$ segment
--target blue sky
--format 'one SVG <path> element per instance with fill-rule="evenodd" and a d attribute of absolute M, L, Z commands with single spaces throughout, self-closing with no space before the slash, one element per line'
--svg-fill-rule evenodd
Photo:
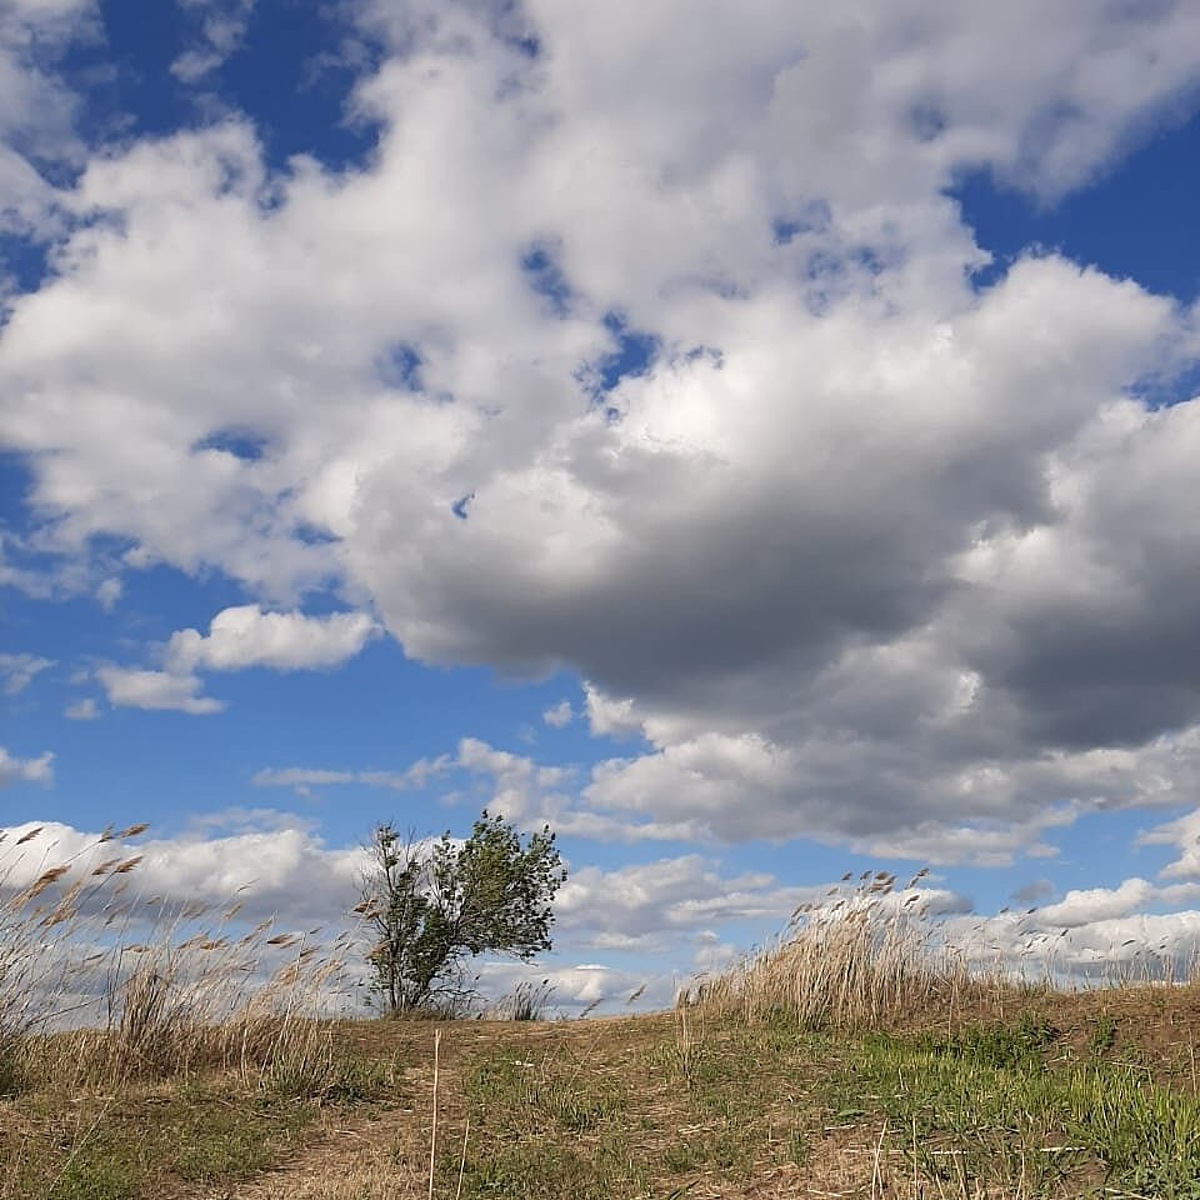
<path fill-rule="evenodd" d="M 626 4 L 229 1 L 18 0 L 0 20 L 0 271 L 0 826 L 51 822 L 65 847 L 110 824 L 150 821 L 144 869 L 156 887 L 213 894 L 244 884 L 282 921 L 339 923 L 354 900 L 356 849 L 376 822 L 463 834 L 485 804 L 529 829 L 550 821 L 572 866 L 548 974 L 565 1012 L 648 985 L 646 1002 L 668 1003 L 676 981 L 764 940 L 847 871 L 932 869 L 924 887 L 954 936 L 1019 961 L 1037 931 L 1067 928 L 1056 968 L 1158 945 L 1186 954 L 1200 929 L 1200 617 L 1195 192 L 1200 151 L 1200 15 L 1184 3 L 1105 8 L 868 2 L 852 21 L 826 4 Z M 488 963 L 488 988 L 511 986 L 514 968 Z M 1001 909 L 1039 906 L 1019 930 Z"/>

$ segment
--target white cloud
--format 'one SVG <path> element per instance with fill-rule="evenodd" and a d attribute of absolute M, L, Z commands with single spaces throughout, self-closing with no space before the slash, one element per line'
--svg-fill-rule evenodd
<path fill-rule="evenodd" d="M 29 654 L 0 653 L 0 678 L 4 679 L 3 690 L 7 695 L 14 696 L 24 691 L 39 673 L 54 665 L 54 661 Z"/>
<path fill-rule="evenodd" d="M 119 668 L 115 666 L 103 666 L 96 669 L 96 678 L 105 689 L 109 702 L 118 707 L 129 707 L 152 710 L 173 710 L 195 715 L 208 715 L 222 711 L 225 705 L 217 699 L 198 695 L 203 683 L 197 677 L 182 676 L 160 671 Z"/>
<path fill-rule="evenodd" d="M 946 188 L 976 168 L 1046 198 L 1088 181 L 1136 138 L 1159 130 L 1197 79 L 1200 14 L 1188 5 L 969 6 L 874 0 L 855 9 L 799 3 L 570 7 L 535 1 L 522 9 L 361 2 L 352 11 L 387 50 L 355 90 L 354 112 L 380 122 L 372 159 L 338 176 L 303 158 L 271 177 L 248 118 L 136 141 L 92 161 L 66 199 L 76 223 L 57 242 L 54 277 L 15 303 L 0 348 L 0 438 L 31 461 L 39 549 L 71 560 L 90 589 L 115 566 L 91 561 L 98 534 L 131 542 L 122 570 L 163 563 L 191 573 L 217 568 L 261 600 L 172 637 L 164 671 L 103 670 L 112 703 L 214 712 L 193 671 L 334 666 L 358 651 L 374 629 L 362 611 L 318 619 L 283 610 L 319 586 L 380 617 L 412 657 L 540 675 L 564 665 L 590 680 L 585 708 L 594 734 L 645 738 L 645 749 L 601 766 L 576 809 L 526 761 L 467 745 L 459 766 L 494 781 L 508 813 L 554 812 L 598 836 L 816 837 L 975 864 L 1051 852 L 1055 824 L 1092 809 L 1183 804 L 1200 778 L 1197 523 L 1179 520 L 1194 491 L 1200 403 L 1151 412 L 1129 397 L 1148 373 L 1185 366 L 1196 321 L 1169 300 L 1050 255 L 1022 258 L 979 295 L 966 276 L 983 258 Z M 246 6 L 194 8 L 214 20 L 185 75 L 237 47 Z M 594 384 L 620 350 L 620 327 L 653 343 L 652 361 L 597 402 Z M 46 86 L 70 126 L 57 83 L 26 76 L 27 98 Z M 512 35 L 536 35 L 544 54 L 523 55 Z"/>
<path fill-rule="evenodd" d="M 590 732 L 595 736 L 626 737 L 642 731 L 642 723 L 635 714 L 633 699 L 627 698 L 618 700 L 607 696 L 592 684 L 588 682 L 585 686 L 585 702 Z"/>
<path fill-rule="evenodd" d="M 1182 980 L 1189 976 L 1200 937 L 1200 912 L 1191 907 L 1168 912 L 1123 911 L 1123 902 L 1140 890 L 1135 880 L 1111 891 L 1098 888 L 1095 896 L 1067 914 L 1081 919 L 1072 924 L 1045 921 L 1039 912 L 1019 915 L 1008 913 L 987 917 L 967 916 L 949 919 L 942 932 L 947 942 L 966 952 L 970 960 L 985 969 L 1001 969 L 1038 981 L 1048 979 L 1069 984 L 1089 981 L 1113 984 L 1121 981 Z M 1191 887 L 1189 895 L 1178 895 L 1177 903 L 1196 903 L 1196 889 Z M 1089 907 L 1094 915 L 1084 918 L 1083 907 Z M 1152 904 L 1167 898 L 1150 896 Z"/>
<path fill-rule="evenodd" d="M 80 720 L 84 721 L 98 719 L 100 714 L 96 700 L 91 697 L 86 697 L 64 709 L 64 716 L 72 720 Z"/>
<path fill-rule="evenodd" d="M 223 711 L 224 702 L 200 694 L 203 684 L 196 670 L 233 671 L 265 666 L 277 670 L 330 669 L 355 656 L 378 631 L 373 619 L 361 613 L 337 613 L 324 617 L 307 617 L 297 612 L 267 612 L 255 604 L 224 609 L 213 617 L 207 637 L 193 628 L 174 632 L 162 652 L 166 670 L 123 668 L 107 664 L 94 672 L 114 706 L 183 711 L 197 716 Z"/>
<path fill-rule="evenodd" d="M 181 9 L 199 20 L 196 44 L 179 55 L 170 67 L 171 73 L 184 84 L 196 84 L 216 70 L 237 50 L 243 41 L 255 4 L 255 0 L 177 0 Z"/>
<path fill-rule="evenodd" d="M 551 727 L 558 729 L 564 728 L 573 720 L 575 715 L 569 700 L 562 700 L 557 704 L 543 711 L 542 716 L 544 722 Z"/>
<path fill-rule="evenodd" d="M 468 796 L 481 807 L 523 826 L 535 826 L 552 819 L 557 826 L 562 822 L 576 773 L 569 767 L 542 765 L 532 758 L 496 748 L 477 738 L 462 738 L 453 754 L 421 759 L 399 772 L 374 769 L 332 769 L 297 767 L 260 769 L 253 777 L 254 785 L 291 787 L 306 795 L 313 787 L 359 785 L 400 791 L 423 788 L 437 778 L 452 783 L 453 773 L 466 777 L 466 783 L 448 797 L 459 802 Z"/>
<path fill-rule="evenodd" d="M 549 980 L 554 987 L 553 1007 L 575 1011 L 601 1000 L 622 1007 L 633 992 L 644 985 L 640 1003 L 666 1006 L 697 960 L 713 960 L 714 929 L 745 921 L 778 928 L 799 903 L 819 900 L 825 887 L 788 887 L 765 873 L 726 874 L 715 861 L 692 855 L 608 871 L 587 865 L 574 867 L 555 904 L 554 953 L 528 965 L 483 955 L 470 963 L 486 995 L 501 996 L 519 981 Z M 16 890 L 34 881 L 48 865 L 71 863 L 67 884 L 105 862 L 114 863 L 141 856 L 132 875 L 139 897 L 156 896 L 155 905 L 137 909 L 144 921 L 186 903 L 209 905 L 214 915 L 239 902 L 238 921 L 250 926 L 270 916 L 281 929 L 322 926 L 328 937 L 348 926 L 367 858 L 361 847 L 341 849 L 327 847 L 309 821 L 285 812 L 233 809 L 198 818 L 187 833 L 166 839 L 144 834 L 135 841 L 117 836 L 99 844 L 98 835 L 50 821 L 20 846 L 17 841 L 40 826 L 33 821 L 0 832 L 0 886 Z"/>
<path fill-rule="evenodd" d="M 324 786 L 356 784 L 402 791 L 425 786 L 430 780 L 444 773 L 451 764 L 450 756 L 441 756 L 435 759 L 421 759 L 403 771 L 395 772 L 372 770 L 337 770 L 300 768 L 264 769 L 257 772 L 251 781 L 257 786 L 291 787 L 298 790 Z"/>
<path fill-rule="evenodd" d="M 1137 845 L 1166 845 L 1179 849 L 1179 857 L 1164 868 L 1162 875 L 1167 878 L 1200 879 L 1200 808 L 1173 820 L 1139 834 Z"/>
<path fill-rule="evenodd" d="M 134 877 L 140 897 L 156 896 L 155 906 L 169 912 L 188 902 L 211 905 L 214 913 L 240 902 L 239 919 L 250 925 L 272 915 L 284 929 L 320 923 L 333 932 L 348 926 L 351 908 L 359 899 L 359 877 L 367 859 L 362 848 L 328 849 L 303 818 L 272 812 L 239 810 L 211 819 L 205 830 L 210 836 L 187 834 L 173 838 L 99 839 L 99 835 L 54 822 L 30 822 L 10 829 L 0 846 L 4 887 L 18 889 L 34 881 L 49 864 L 71 863 L 71 880 L 87 873 L 102 861 L 116 863 L 139 855 Z M 23 845 L 16 845 L 20 837 L 37 828 L 41 831 Z M 236 831 L 212 837 L 213 829 L 227 830 L 232 824 Z"/>
<path fill-rule="evenodd" d="M 95 593 L 97 601 L 105 611 L 111 611 L 123 595 L 124 585 L 119 577 L 110 577 L 103 580 L 97 585 Z"/>
<path fill-rule="evenodd" d="M 1075 927 L 1126 916 L 1143 910 L 1156 892 L 1153 885 L 1140 878 L 1131 878 L 1121 883 L 1117 889 L 1097 888 L 1069 891 L 1062 901 L 1045 906 L 1040 910 L 1040 921 L 1048 925 Z"/>
<path fill-rule="evenodd" d="M 694 854 L 611 869 L 576 863 L 556 902 L 555 954 L 528 966 L 483 957 L 475 961 L 486 995 L 501 996 L 519 981 L 549 979 L 557 988 L 554 1004 L 575 1010 L 599 998 L 619 1005 L 642 983 L 649 1001 L 665 1006 L 694 969 L 720 969 L 734 957 L 748 927 L 767 935 L 782 928 L 796 908 L 827 912 L 850 892 L 826 884 L 786 885 L 766 872 L 728 874 L 718 862 Z M 191 901 L 209 905 L 215 915 L 240 902 L 237 920 L 249 925 L 270 917 L 280 929 L 321 927 L 329 938 L 346 927 L 366 860 L 363 849 L 327 847 L 308 819 L 272 810 L 233 809 L 201 818 L 187 834 L 168 838 L 112 838 L 100 844 L 97 835 L 52 822 L 18 846 L 40 823 L 27 822 L 0 832 L 0 887 L 17 890 L 36 880 L 48 864 L 70 863 L 68 883 L 99 865 L 141 856 L 134 872 L 138 897 L 157 896 L 155 903 L 138 909 L 142 921 Z M 901 907 L 915 894 L 940 940 L 983 968 L 1064 980 L 1132 978 L 1187 970 L 1200 934 L 1200 884 L 1158 885 L 1132 878 L 1115 887 L 1071 891 L 1058 903 L 1024 913 L 975 913 L 966 898 L 937 886 L 875 896 L 875 903 Z"/>
<path fill-rule="evenodd" d="M 374 621 L 364 613 L 337 613 L 324 617 L 309 617 L 297 612 L 267 612 L 255 604 L 224 609 L 213 617 L 207 637 L 192 628 L 173 633 L 164 653 L 169 671 L 184 674 L 200 669 L 229 671 L 266 666 L 275 670 L 324 669 L 335 667 L 356 655 L 378 631 Z"/>
<path fill-rule="evenodd" d="M 0 746 L 0 788 L 4 788 L 18 782 L 33 782 L 47 784 L 53 780 L 52 753 L 46 752 L 36 758 L 22 759 L 11 755 L 6 748 Z"/>
<path fill-rule="evenodd" d="M 558 896 L 555 908 L 559 926 L 571 936 L 571 945 L 614 951 L 677 952 L 680 936 L 699 936 L 713 926 L 743 921 L 780 928 L 799 905 L 820 899 L 824 886 L 799 887 L 782 885 L 771 875 L 759 872 L 731 878 L 722 874 L 717 863 L 695 854 L 607 871 L 589 865 L 573 871 Z"/>
<path fill-rule="evenodd" d="M 58 60 L 69 47 L 95 39 L 99 28 L 97 4 L 92 0 L 12 0 L 0 14 L 0 132 L 0 197 L 3 201 L 0 232 L 44 240 L 62 231 L 61 208 L 64 198 L 50 181 L 46 168 L 80 164 L 83 148 L 74 128 L 78 101 L 57 73 Z M 0 283 L 6 300 L 13 283 L 5 278 Z"/>

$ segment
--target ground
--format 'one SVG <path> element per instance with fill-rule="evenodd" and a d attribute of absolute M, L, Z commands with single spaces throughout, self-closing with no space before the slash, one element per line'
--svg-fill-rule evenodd
<path fill-rule="evenodd" d="M 887 1198 L 1069 1196 L 1200 1197 L 1200 1123 L 1195 1046 L 1200 1029 L 1200 988 L 1155 986 L 1066 995 L 1043 989 L 975 994 L 876 1028 L 845 1032 L 801 1029 L 784 1015 L 751 1021 L 698 1009 L 606 1020 L 511 1022 L 372 1021 L 321 1027 L 322 1061 L 292 1066 L 290 1076 L 229 1070 L 180 1079 L 132 1080 L 119 1089 L 66 1088 L 32 1077 L 0 1106 L 0 1198 L 14 1200 L 395 1200 L 402 1197 L 644 1198 L 856 1197 Z"/>

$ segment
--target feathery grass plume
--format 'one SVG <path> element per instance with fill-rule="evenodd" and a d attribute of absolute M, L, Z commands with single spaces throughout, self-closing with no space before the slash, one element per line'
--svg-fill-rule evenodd
<path fill-rule="evenodd" d="M 30 1040 L 69 1017 L 79 995 L 75 983 L 80 972 L 93 972 L 97 964 L 89 952 L 95 951 L 113 888 L 106 873 L 89 870 L 97 848 L 106 839 L 103 835 L 55 861 L 57 843 L 47 835 L 47 826 L 35 826 L 14 839 L 4 834 L 5 852 L 0 857 L 0 1090 L 13 1090 L 18 1086 Z"/>
<path fill-rule="evenodd" d="M 720 975 L 701 978 L 681 993 L 679 1003 L 756 1020 L 781 1015 L 807 1028 L 850 1030 L 886 1025 L 936 1004 L 954 1006 L 974 981 L 964 961 L 938 942 L 936 926 L 929 920 L 919 892 L 895 890 L 896 877 L 890 873 L 866 871 L 848 893 L 841 885 L 830 890 L 826 904 L 800 906 L 777 945 L 742 961 Z"/>
<path fill-rule="evenodd" d="M 107 989 L 109 1009 L 107 1025 L 111 1070 L 129 1076 L 163 1078 L 212 1069 L 235 1069 L 257 1086 L 275 1086 L 277 1072 L 284 1072 L 294 1089 L 305 1076 L 315 1089 L 332 1060 L 315 1049 L 313 1019 L 327 993 L 339 991 L 343 964 L 338 947 L 305 941 L 305 935 L 273 932 L 273 922 L 265 921 L 241 939 L 219 928 L 194 929 L 195 906 L 182 905 L 170 915 L 158 910 L 154 942 L 137 947 L 138 960 L 115 960 Z M 123 954 L 133 954 L 135 947 L 126 945 Z"/>
<path fill-rule="evenodd" d="M 231 925 L 242 904 L 213 916 L 213 905 L 195 898 L 172 903 L 160 895 L 144 896 L 135 884 L 143 855 L 128 853 L 100 859 L 100 846 L 146 831 L 141 822 L 114 833 L 110 828 L 58 863 L 41 826 L 14 840 L 0 830 L 0 835 L 0 1027 L 0 1094 L 19 1089 L 22 1073 L 35 1069 L 41 1082 L 51 1077 L 68 1086 L 113 1086 L 133 1077 L 153 1079 L 187 1075 L 203 1069 L 235 1069 L 254 1085 L 317 1095 L 327 1085 L 335 1062 L 313 1017 L 328 1000 L 351 991 L 342 982 L 345 942 L 328 946 L 316 939 L 320 932 L 277 931 L 272 920 L 264 920 L 248 933 Z M 62 1026 L 90 1024 L 98 1027 L 65 1037 L 42 1036 Z"/>
<path fill-rule="evenodd" d="M 536 983 L 527 980 L 519 982 L 514 989 L 484 1009 L 483 1016 L 488 1019 L 519 1022 L 530 1022 L 543 1020 L 555 989 L 548 978 Z"/>

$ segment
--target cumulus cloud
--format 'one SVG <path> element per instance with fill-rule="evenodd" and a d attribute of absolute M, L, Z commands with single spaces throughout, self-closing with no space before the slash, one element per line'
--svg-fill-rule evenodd
<path fill-rule="evenodd" d="M 737 956 L 748 927 L 762 938 L 783 928 L 796 909 L 827 914 L 848 895 L 843 886 L 785 884 L 766 872 L 727 873 L 713 860 L 692 854 L 611 869 L 579 862 L 557 897 L 554 955 L 525 966 L 484 956 L 473 963 L 485 994 L 498 998 L 521 981 L 553 983 L 555 1005 L 575 1012 L 598 1000 L 621 1005 L 644 984 L 642 1003 L 666 1005 L 693 970 L 721 969 Z M 104 836 L 57 823 L 28 822 L 0 831 L 0 890 L 28 887 L 49 865 L 70 864 L 70 879 L 136 857 L 138 921 L 153 922 L 154 914 L 197 903 L 217 915 L 239 905 L 231 919 L 251 926 L 270 917 L 281 929 L 320 927 L 330 935 L 348 927 L 367 859 L 361 847 L 328 847 L 308 819 L 271 810 L 232 809 L 196 821 L 192 830 L 171 838 Z M 932 937 L 982 968 L 1062 981 L 1184 977 L 1200 943 L 1200 883 L 1158 885 L 1135 877 L 1114 887 L 1070 891 L 1057 903 L 1025 912 L 978 913 L 960 893 L 925 884 L 908 892 L 876 894 L 875 903 L 900 907 L 916 895 Z"/>
<path fill-rule="evenodd" d="M 759 925 L 782 926 L 800 905 L 815 902 L 825 888 L 785 886 L 768 873 L 754 872 L 731 878 L 721 874 L 718 863 L 698 855 L 688 855 L 611 870 L 587 866 L 573 872 L 557 898 L 556 909 L 559 925 L 572 936 L 572 944 L 604 950 L 667 952 L 681 935 L 702 935 L 711 929 L 739 921 L 752 921 Z"/>
<path fill-rule="evenodd" d="M 290 787 L 305 795 L 314 787 L 360 785 L 400 791 L 423 788 L 440 779 L 454 788 L 450 798 L 460 800 L 469 795 L 492 812 L 524 826 L 536 826 L 551 818 L 564 831 L 572 827 L 569 805 L 577 774 L 573 767 L 541 764 L 531 757 L 496 748 L 479 738 L 461 738 L 454 753 L 421 759 L 402 770 L 308 768 L 304 767 L 268 768 L 258 771 L 253 778 L 254 785 Z"/>
<path fill-rule="evenodd" d="M 479 989 L 486 996 L 494 998 L 494 1011 L 502 1016 L 506 1013 L 505 1002 L 521 986 L 542 990 L 546 997 L 547 1015 L 575 1016 L 596 1012 L 608 1014 L 635 1004 L 642 1008 L 667 1008 L 673 1002 L 679 981 L 668 973 L 638 971 L 599 963 L 545 963 L 529 966 L 502 960 L 489 960 L 479 965 Z"/>
<path fill-rule="evenodd" d="M 360 1 L 349 10 L 380 51 L 355 88 L 352 114 L 380 127 L 372 160 L 336 175 L 301 157 L 272 175 L 247 117 L 132 142 L 91 161 L 66 198 L 74 222 L 55 245 L 56 274 L 15 302 L 0 347 L 0 439 L 30 459 L 40 550 L 90 564 L 100 538 L 128 542 L 123 571 L 164 563 L 189 573 L 217 568 L 260 600 L 172 637 L 164 671 L 103 670 L 112 703 L 208 712 L 195 671 L 333 666 L 361 650 L 378 617 L 412 657 L 540 676 L 564 666 L 585 677 L 591 731 L 645 743 L 596 770 L 568 821 L 598 836 L 814 837 L 944 861 L 996 864 L 1053 852 L 1053 829 L 1093 809 L 1179 805 L 1194 795 L 1200 761 L 1198 525 L 1181 519 L 1194 490 L 1200 403 L 1150 411 L 1136 397 L 1148 374 L 1182 375 L 1195 348 L 1194 317 L 1169 299 L 1050 254 L 1024 256 L 979 292 L 969 277 L 985 260 L 948 189 L 977 169 L 1048 200 L 1106 170 L 1126 148 L 1181 115 L 1199 75 L 1200 14 L 1187 5 L 967 6 L 870 0 L 849 20 L 838 6 L 766 2 L 743 12 L 712 5 L 505 6 Z M 505 779 L 506 812 L 552 811 L 559 786 L 523 762 L 468 748 L 482 775 Z M 333 587 L 360 611 L 310 619 L 292 608 L 308 589 Z M 226 54 L 241 36 L 240 5 L 195 9 L 237 18 L 210 45 Z"/>
<path fill-rule="evenodd" d="M 0 747 L 0 789 L 19 782 L 33 782 L 47 784 L 53 780 L 53 769 L 52 764 L 54 756 L 51 752 L 46 752 L 35 758 L 22 759 L 13 755 L 4 747 Z"/>
<path fill-rule="evenodd" d="M 164 656 L 170 671 L 185 675 L 198 669 L 229 671 L 265 666 L 276 670 L 321 669 L 334 668 L 359 653 L 368 640 L 379 632 L 372 618 L 362 613 L 337 613 L 324 617 L 309 617 L 297 612 L 267 612 L 255 604 L 224 609 L 213 617 L 207 637 L 192 628 L 173 633 Z"/>
<path fill-rule="evenodd" d="M 379 632 L 374 620 L 363 613 L 335 613 L 325 617 L 309 617 L 297 612 L 269 612 L 255 604 L 224 609 L 213 617 L 207 636 L 192 628 L 174 632 L 162 651 L 164 670 L 102 666 L 94 673 L 114 706 L 180 711 L 194 715 L 208 715 L 225 710 L 225 702 L 199 694 L 204 686 L 196 671 L 233 671 L 262 667 L 283 671 L 334 668 L 355 655 Z"/>
<path fill-rule="evenodd" d="M 1010 913 L 952 918 L 943 925 L 940 936 L 978 966 L 1025 977 L 1035 981 L 1050 979 L 1059 983 L 1177 981 L 1188 978 L 1200 947 L 1200 911 L 1193 907 L 1164 911 L 1124 911 L 1124 903 L 1142 890 L 1136 881 L 1127 881 L 1116 889 L 1098 889 L 1067 916 L 1083 918 L 1085 908 L 1093 915 L 1069 925 L 1043 920 L 1039 912 L 1017 915 Z M 1176 902 L 1195 904 L 1196 890 L 1192 888 Z"/>
<path fill-rule="evenodd" d="M 217 699 L 199 695 L 203 683 L 197 677 L 177 675 L 162 671 L 120 668 L 115 666 L 101 666 L 95 671 L 96 678 L 105 689 L 109 702 L 117 707 L 129 707 L 151 710 L 178 711 L 194 715 L 209 715 L 222 711 L 225 705 Z"/>
<path fill-rule="evenodd" d="M 9 828 L 2 843 L 5 888 L 19 889 L 34 881 L 48 865 L 71 863 L 74 877 L 91 871 L 101 862 L 122 862 L 137 856 L 136 877 L 140 896 L 158 896 L 157 904 L 169 910 L 191 901 L 226 908 L 237 901 L 242 920 L 253 924 L 267 916 L 276 916 L 280 923 L 291 926 L 320 921 L 335 929 L 349 918 L 350 909 L 358 898 L 358 879 L 366 861 L 362 848 L 329 849 L 301 817 L 267 811 L 224 813 L 195 832 L 171 838 L 140 837 L 137 841 L 81 830 L 55 822 L 29 822 Z M 19 839 L 37 830 L 22 846 Z"/>
<path fill-rule="evenodd" d="M 83 157 L 83 147 L 74 127 L 79 101 L 57 71 L 62 57 L 70 47 L 95 39 L 99 26 L 96 0 L 13 0 L 0 14 L 0 75 L 4 80 L 0 111 L 0 232 L 45 241 L 62 232 L 65 198 L 51 180 L 55 168 L 77 166 Z M 5 300 L 13 286 L 6 269 L 0 283 Z"/>

